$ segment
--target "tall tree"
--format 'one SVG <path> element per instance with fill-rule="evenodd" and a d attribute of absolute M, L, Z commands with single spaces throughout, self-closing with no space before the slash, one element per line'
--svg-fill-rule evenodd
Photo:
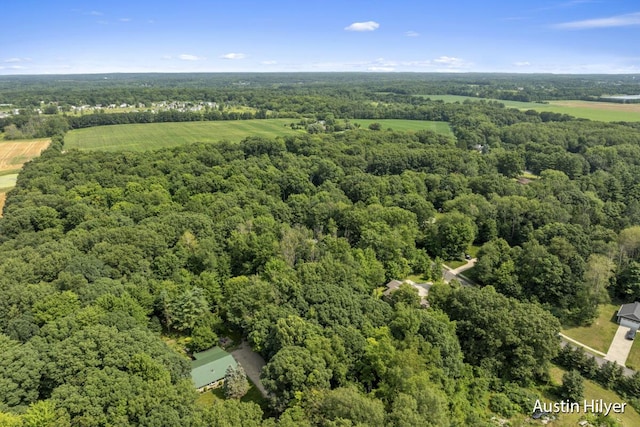
<path fill-rule="evenodd" d="M 239 399 L 247 393 L 249 389 L 249 383 L 245 371 L 240 364 L 236 367 L 229 366 L 226 371 L 224 381 L 224 385 L 223 389 L 226 397 L 233 399 Z"/>

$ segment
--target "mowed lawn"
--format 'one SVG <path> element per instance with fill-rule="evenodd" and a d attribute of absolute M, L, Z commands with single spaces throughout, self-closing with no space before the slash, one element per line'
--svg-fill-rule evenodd
<path fill-rule="evenodd" d="M 595 320 L 592 325 L 583 327 L 570 327 L 562 330 L 562 333 L 594 349 L 607 353 L 609 347 L 618 328 L 618 324 L 614 322 L 614 317 L 621 304 L 603 304 L 598 307 L 598 316 Z"/>
<path fill-rule="evenodd" d="M 367 129 L 371 123 L 379 123 L 384 130 L 389 129 L 400 131 L 409 131 L 430 130 L 439 134 L 453 136 L 449 123 L 440 121 L 409 120 L 393 119 L 381 119 L 377 120 L 365 119 L 358 119 L 351 122 L 360 124 L 361 128 Z"/>
<path fill-rule="evenodd" d="M 291 134 L 298 132 L 285 125 L 291 124 L 292 119 L 268 119 L 258 120 L 217 121 L 135 124 L 127 124 L 93 127 L 69 131 L 65 137 L 65 149 L 72 149 L 111 151 L 127 150 L 134 151 L 142 151 L 176 146 L 189 143 L 200 142 L 215 142 L 226 140 L 233 142 L 238 142 L 248 136 L 260 136 L 270 138 Z"/>
<path fill-rule="evenodd" d="M 640 370 L 640 334 L 635 339 L 628 357 L 625 364 L 628 368 L 635 370 Z"/>
<path fill-rule="evenodd" d="M 626 401 L 612 391 L 604 388 L 592 381 L 584 379 L 584 398 L 588 401 L 601 399 L 607 403 L 621 403 Z M 626 405 L 624 413 L 616 414 L 610 414 L 609 417 L 616 419 L 623 427 L 631 427 L 640 426 L 640 416 L 630 405 Z M 557 419 L 548 425 L 556 427 L 573 426 L 577 426 L 578 423 L 585 414 L 582 412 L 579 413 L 563 414 Z M 556 385 L 562 385 L 562 376 L 567 371 L 554 365 L 550 371 L 551 380 Z M 559 397 L 546 395 L 544 401 L 547 402 L 560 401 Z M 583 402 L 580 401 L 581 407 Z"/>
<path fill-rule="evenodd" d="M 525 111 L 530 110 L 551 112 L 570 115 L 579 118 L 584 118 L 592 120 L 609 122 L 614 121 L 640 121 L 640 104 L 624 104 L 604 102 L 596 102 L 576 100 L 566 100 L 548 101 L 548 104 L 489 99 L 454 95 L 418 95 L 433 100 L 441 100 L 445 102 L 464 102 L 465 100 L 478 101 L 482 100 L 499 102 L 503 104 L 508 108 L 514 108 Z"/>

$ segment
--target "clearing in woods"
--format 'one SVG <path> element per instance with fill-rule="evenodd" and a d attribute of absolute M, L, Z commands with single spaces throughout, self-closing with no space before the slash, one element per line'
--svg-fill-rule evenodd
<path fill-rule="evenodd" d="M 198 142 L 215 142 L 226 140 L 233 142 L 238 142 L 249 136 L 259 136 L 269 138 L 294 134 L 299 131 L 292 130 L 288 125 L 299 120 L 293 119 L 255 119 L 251 120 L 153 123 L 143 124 L 125 124 L 93 127 L 69 131 L 65 137 L 65 149 L 113 151 L 127 150 L 132 151 L 141 151 L 172 147 L 184 144 Z"/>
<path fill-rule="evenodd" d="M 360 124 L 362 128 L 366 128 L 373 123 L 379 123 L 384 130 L 390 128 L 399 131 L 409 131 L 413 132 L 421 130 L 430 130 L 436 133 L 453 137 L 453 133 L 450 127 L 449 123 L 441 121 L 408 120 L 399 119 L 355 119 L 351 122 Z"/>
<path fill-rule="evenodd" d="M 0 141 L 0 216 L 2 216 L 2 211 L 6 196 L 6 192 L 14 186 L 17 174 L 22 167 L 24 163 L 39 155 L 50 143 L 50 139 L 36 139 L 32 140 Z"/>
<path fill-rule="evenodd" d="M 132 151 L 144 151 L 176 146 L 188 143 L 201 142 L 215 142 L 226 140 L 233 142 L 238 142 L 249 136 L 258 136 L 269 138 L 294 134 L 306 131 L 300 130 L 292 130 L 289 125 L 301 119 L 260 119 L 229 121 L 152 123 L 144 124 L 127 124 L 102 126 L 73 130 L 67 133 L 65 140 L 65 149 L 113 151 L 127 150 Z M 453 135 L 447 122 L 434 122 L 414 120 L 352 120 L 365 128 L 372 122 L 379 122 L 384 129 L 391 128 L 401 131 L 415 131 L 423 129 L 428 129 L 446 135 Z"/>

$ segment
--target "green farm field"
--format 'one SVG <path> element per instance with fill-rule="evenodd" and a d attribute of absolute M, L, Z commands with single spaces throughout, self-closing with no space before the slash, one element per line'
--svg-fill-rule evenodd
<path fill-rule="evenodd" d="M 69 131 L 65 138 L 65 148 L 70 149 L 111 151 L 127 150 L 134 151 L 142 151 L 176 146 L 188 143 L 201 142 L 215 142 L 223 140 L 238 142 L 248 136 L 260 136 L 269 138 L 293 134 L 298 132 L 285 125 L 291 124 L 292 119 L 268 119 L 260 120 L 193 122 L 137 124 L 128 124 L 93 127 Z M 356 120 L 364 129 L 372 122 L 379 122 L 384 129 L 390 128 L 400 131 L 414 131 L 426 129 L 439 133 L 452 136 L 451 130 L 447 122 L 414 121 L 410 120 Z"/>
<path fill-rule="evenodd" d="M 65 138 L 65 149 L 72 149 L 111 151 L 127 150 L 134 151 L 142 151 L 176 146 L 188 143 L 201 142 L 217 142 L 223 140 L 238 142 L 248 136 L 274 137 L 297 133 L 286 125 L 291 123 L 292 119 L 269 119 L 262 120 L 220 121 L 136 124 L 128 124 L 93 127 L 69 131 Z"/>
<path fill-rule="evenodd" d="M 551 101 L 547 104 L 501 100 L 484 99 L 488 101 L 496 101 L 502 103 L 508 108 L 514 108 L 522 110 L 533 110 L 543 112 L 551 112 L 570 115 L 579 118 L 583 118 L 598 121 L 612 122 L 613 121 L 640 121 L 640 104 L 623 104 L 604 102 L 597 102 L 574 100 L 565 100 Z M 479 101 L 485 98 L 478 98 L 465 96 L 451 95 L 419 95 L 434 100 L 441 100 L 445 102 L 462 102 L 466 100 Z"/>
<path fill-rule="evenodd" d="M 408 120 L 392 119 L 381 119 L 377 120 L 361 119 L 357 120 L 352 120 L 353 123 L 358 123 L 361 127 L 366 129 L 371 123 L 380 123 L 383 129 L 388 129 L 390 128 L 397 131 L 407 131 L 430 130 L 439 134 L 454 136 L 447 122 L 433 121 Z"/>

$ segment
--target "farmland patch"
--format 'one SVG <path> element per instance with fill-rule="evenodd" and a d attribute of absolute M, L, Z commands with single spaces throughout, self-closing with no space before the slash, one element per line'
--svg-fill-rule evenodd
<path fill-rule="evenodd" d="M 238 142 L 249 136 L 258 136 L 270 138 L 298 133 L 288 126 L 294 119 L 268 119 L 262 120 L 223 121 L 133 124 L 128 124 L 94 127 L 69 131 L 65 138 L 65 149 L 113 151 L 125 150 L 136 151 L 143 151 L 177 146 L 190 143 L 201 142 L 218 142 L 224 140 L 232 142 Z"/>

